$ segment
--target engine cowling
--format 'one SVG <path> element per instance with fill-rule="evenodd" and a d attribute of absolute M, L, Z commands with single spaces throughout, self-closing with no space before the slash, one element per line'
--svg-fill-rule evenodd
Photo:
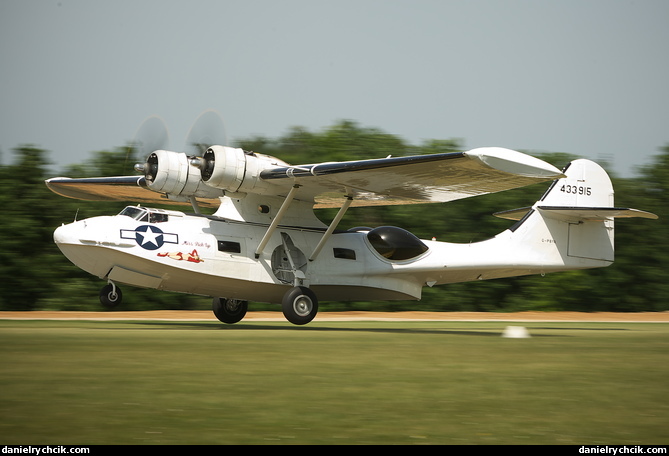
<path fill-rule="evenodd" d="M 222 146 L 213 146 L 208 148 L 203 157 L 203 163 L 201 169 L 201 174 L 202 180 L 210 186 L 232 192 L 237 192 L 244 180 L 246 168 L 246 156 L 242 149 Z"/>
<path fill-rule="evenodd" d="M 212 198 L 222 197 L 222 192 L 203 183 L 198 169 L 190 164 L 190 159 L 186 154 L 162 150 L 157 150 L 150 154 L 143 168 L 147 185 L 151 190 L 173 196 Z"/>
<path fill-rule="evenodd" d="M 229 192 L 252 193 L 261 193 L 268 186 L 259 176 L 264 169 L 277 166 L 277 160 L 260 154 L 248 153 L 239 148 L 235 148 L 217 145 L 209 147 L 203 156 L 200 166 L 202 180 L 209 186 Z"/>

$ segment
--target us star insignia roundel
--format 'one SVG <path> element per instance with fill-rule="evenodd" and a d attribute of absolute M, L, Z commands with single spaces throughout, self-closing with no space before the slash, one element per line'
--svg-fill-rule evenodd
<path fill-rule="evenodd" d="M 147 250 L 155 250 L 161 248 L 165 243 L 178 244 L 178 235 L 171 233 L 165 233 L 158 227 L 151 225 L 142 225 L 133 230 L 121 230 L 121 238 L 126 239 L 135 239 L 139 246 Z"/>

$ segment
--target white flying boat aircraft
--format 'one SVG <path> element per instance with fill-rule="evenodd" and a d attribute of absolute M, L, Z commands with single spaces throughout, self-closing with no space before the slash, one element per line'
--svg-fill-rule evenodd
<path fill-rule="evenodd" d="M 220 321 L 233 324 L 245 317 L 249 301 L 281 303 L 285 319 L 296 325 L 307 324 L 316 316 L 320 301 L 420 300 L 422 287 L 452 283 L 609 266 L 614 261 L 614 217 L 658 218 L 649 212 L 614 206 L 614 192 L 608 174 L 594 162 L 578 158 L 561 171 L 547 162 L 519 152 L 495 147 L 452 153 L 311 164 L 293 166 L 274 157 L 214 144 L 201 153 L 193 155 L 155 149 L 143 165 L 136 165 L 145 175 L 80 179 L 54 178 L 45 181 L 50 190 L 67 197 L 97 201 L 125 200 L 141 204 L 127 207 L 117 215 L 88 218 L 58 227 L 53 238 L 66 257 L 80 268 L 108 282 L 101 290 L 100 301 L 111 308 L 122 300 L 120 284 L 214 297 L 213 312 Z M 543 196 L 531 207 L 501 212 L 497 216 L 516 221 L 509 229 L 486 241 L 464 244 L 422 240 L 402 228 L 390 226 L 337 230 L 340 221 L 349 207 L 400 204 L 441 203 L 520 187 L 543 181 L 553 181 Z M 146 207 L 160 203 L 193 205 L 194 214 Z M 315 217 L 314 208 L 340 208 L 328 226 Z M 202 215 L 200 207 L 219 207 L 213 215 Z"/>

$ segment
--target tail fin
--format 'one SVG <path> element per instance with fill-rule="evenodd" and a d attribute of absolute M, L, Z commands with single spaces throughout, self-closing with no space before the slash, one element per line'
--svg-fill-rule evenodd
<path fill-rule="evenodd" d="M 498 217 L 521 221 L 511 228 L 519 243 L 518 247 L 535 261 L 541 262 L 549 270 L 598 267 L 610 265 L 614 259 L 614 217 L 631 217 L 658 218 L 653 214 L 633 209 L 615 207 L 613 186 L 607 172 L 597 164 L 588 160 L 580 159 L 571 162 L 563 171 L 566 177 L 556 180 L 538 202 L 530 208 L 526 208 L 496 213 Z"/>

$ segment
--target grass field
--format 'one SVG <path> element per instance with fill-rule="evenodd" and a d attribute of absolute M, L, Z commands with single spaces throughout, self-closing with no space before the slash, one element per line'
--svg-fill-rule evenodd
<path fill-rule="evenodd" d="M 216 322 L 150 321 L 4 321 L 0 321 L 0 444 L 446 444 L 668 444 L 669 438 L 669 323 L 522 323 L 533 337 L 526 339 L 500 338 L 506 322 L 316 322 L 301 328 L 282 322 L 249 322 L 227 327 Z"/>

